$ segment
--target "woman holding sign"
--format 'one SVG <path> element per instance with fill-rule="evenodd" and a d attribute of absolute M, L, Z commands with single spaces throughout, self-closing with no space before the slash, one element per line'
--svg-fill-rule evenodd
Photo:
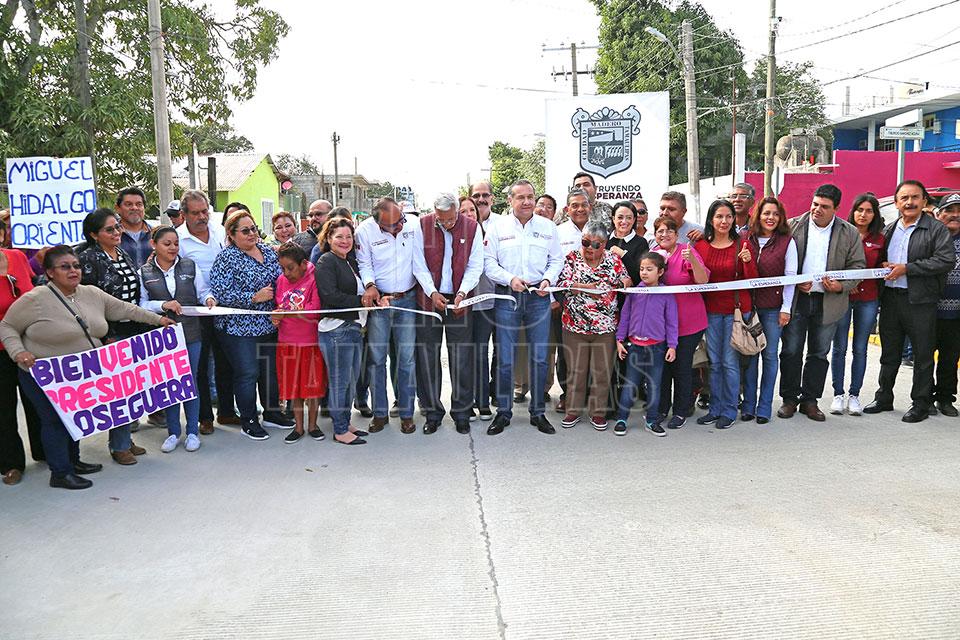
<path fill-rule="evenodd" d="M 140 268 L 141 294 L 139 303 L 142 308 L 160 314 L 164 314 L 182 323 L 191 369 L 195 376 L 199 369 L 201 342 L 201 333 L 199 317 L 182 317 L 182 306 L 196 306 L 202 303 L 211 309 L 216 303 L 202 273 L 190 258 L 179 257 L 179 237 L 175 227 L 162 226 L 153 230 L 151 237 L 153 256 Z M 199 396 L 182 404 L 187 420 L 185 448 L 190 453 L 200 448 L 199 429 Z M 161 447 L 161 452 L 168 453 L 176 449 L 181 437 L 180 404 L 166 408 L 165 413 L 168 435 Z"/>
<path fill-rule="evenodd" d="M 123 230 L 122 224 L 112 209 L 100 208 L 86 216 L 83 222 L 83 234 L 87 241 L 77 255 L 82 268 L 81 284 L 95 286 L 110 295 L 124 302 L 137 305 L 140 297 L 140 283 L 133 260 L 120 246 Z M 122 465 L 136 465 L 136 456 L 145 454 L 146 450 L 132 442 L 131 432 L 137 427 L 136 423 L 115 427 L 109 431 L 109 450 L 114 461 Z M 108 334 L 103 339 L 108 343 L 142 333 L 148 328 L 141 323 L 121 320 L 109 322 Z"/>
<path fill-rule="evenodd" d="M 29 373 L 37 358 L 60 356 L 86 351 L 100 346 L 109 331 L 109 323 L 123 320 L 158 326 L 170 326 L 174 321 L 117 299 L 96 287 L 81 284 L 81 265 L 73 249 L 65 245 L 57 245 L 46 252 L 43 265 L 48 279 L 48 286 L 37 287 L 17 299 L 0 322 L 0 339 L 9 355 L 20 367 L 18 375 L 21 384 L 40 416 L 43 445 L 51 473 L 50 486 L 69 489 L 86 489 L 93 483 L 80 475 L 94 473 L 102 469 L 102 465 L 85 463 L 79 460 L 79 443 L 73 440 L 50 401 Z"/>

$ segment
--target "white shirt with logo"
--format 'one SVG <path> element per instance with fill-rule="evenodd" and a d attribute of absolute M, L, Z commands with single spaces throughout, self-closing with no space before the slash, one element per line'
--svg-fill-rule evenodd
<path fill-rule="evenodd" d="M 422 247 L 422 232 L 417 217 L 409 216 L 397 236 L 382 230 L 376 220 L 372 218 L 365 220 L 358 226 L 356 234 L 356 252 L 361 279 L 365 286 L 373 282 L 381 293 L 396 293 L 408 291 L 415 286 L 416 282 L 413 271 L 414 259 L 417 244 Z"/>
<path fill-rule="evenodd" d="M 523 225 L 515 215 L 499 217 L 486 231 L 484 269 L 488 278 L 496 284 L 508 286 L 514 277 L 535 285 L 545 279 L 551 284 L 555 283 L 564 264 L 559 241 L 558 227 L 551 221 L 535 214 Z"/>

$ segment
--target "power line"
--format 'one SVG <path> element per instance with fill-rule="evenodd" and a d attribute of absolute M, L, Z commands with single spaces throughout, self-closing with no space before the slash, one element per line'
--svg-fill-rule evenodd
<path fill-rule="evenodd" d="M 833 30 L 865 19 L 892 7 L 901 4 L 907 0 L 896 0 L 896 1 L 870 12 L 840 23 L 830 26 L 809 31 L 792 34 L 781 34 L 780 37 L 796 37 L 815 34 Z"/>
<path fill-rule="evenodd" d="M 857 78 L 884 69 L 937 52 L 956 45 L 960 44 L 959 40 L 946 45 L 899 60 L 864 71 L 857 74 L 823 83 L 821 86 L 826 86 L 840 82 Z"/>
<path fill-rule="evenodd" d="M 887 26 L 891 24 L 947 6 L 960 2 L 960 0 L 948 0 L 947 2 L 881 23 L 876 24 L 849 32 L 833 37 L 805 44 L 780 52 L 781 54 L 785 54 L 789 53 L 828 42 L 833 42 L 839 39 L 847 37 L 881 27 Z"/>

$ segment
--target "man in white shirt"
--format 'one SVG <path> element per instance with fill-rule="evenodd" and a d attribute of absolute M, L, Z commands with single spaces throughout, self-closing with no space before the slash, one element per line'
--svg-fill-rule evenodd
<path fill-rule="evenodd" d="M 418 243 L 422 243 L 419 221 L 414 219 L 408 222 L 394 198 L 384 197 L 373 207 L 373 215 L 358 226 L 356 234 L 356 251 L 360 274 L 365 290 L 362 298 L 364 306 L 370 306 L 379 302 L 382 297 L 388 297 L 390 308 L 416 309 L 414 257 Z M 416 338 L 416 314 L 391 310 L 370 312 L 367 327 L 370 362 L 370 386 L 373 398 L 374 417 L 368 429 L 371 433 L 381 431 L 388 422 L 389 409 L 386 388 L 386 363 L 392 335 L 396 342 L 397 368 L 397 393 L 402 433 L 414 433 L 413 417 L 415 393 L 415 365 L 414 346 Z"/>
<path fill-rule="evenodd" d="M 240 420 L 235 409 L 232 368 L 223 350 L 230 347 L 217 341 L 213 317 L 200 318 L 201 334 L 201 349 L 199 369 L 196 376 L 200 405 L 200 433 L 206 435 L 214 433 L 213 416 L 209 379 L 209 360 L 212 352 L 215 365 L 215 386 L 217 393 L 217 422 L 222 425 L 240 425 Z M 192 259 L 208 283 L 212 265 L 226 244 L 224 229 L 218 225 L 209 225 L 209 203 L 205 193 L 198 190 L 187 190 L 180 199 L 180 208 L 185 222 L 177 228 L 179 243 L 179 256 Z"/>
<path fill-rule="evenodd" d="M 582 236 L 582 229 L 590 218 L 591 212 L 588 195 L 583 189 L 575 188 L 567 194 L 567 205 L 563 208 L 568 220 L 557 226 L 561 253 L 564 258 L 570 253 L 579 250 Z"/>
<path fill-rule="evenodd" d="M 812 420 L 822 422 L 826 417 L 816 404 L 823 392 L 828 368 L 827 354 L 830 350 L 837 323 L 849 308 L 849 294 L 859 281 L 852 280 L 840 281 L 825 277 L 816 281 L 797 284 L 789 322 L 783 329 L 780 356 L 780 393 L 783 403 L 777 415 L 782 418 L 790 418 L 799 410 Z M 832 271 L 864 268 L 866 263 L 860 234 L 854 225 L 836 216 L 842 194 L 835 185 L 825 184 L 816 189 L 809 212 L 790 221 L 791 232 L 797 247 L 798 274 L 816 274 Z M 804 345 L 808 351 L 804 360 Z"/>
<path fill-rule="evenodd" d="M 686 196 L 682 193 L 674 191 L 667 191 L 660 197 L 659 216 L 669 216 L 678 224 L 678 242 L 692 244 L 703 237 L 703 227 L 693 222 L 684 220 L 687 211 Z M 651 242 L 650 250 L 659 248 L 655 240 Z"/>
<path fill-rule="evenodd" d="M 441 321 L 425 315 L 419 318 L 416 349 L 417 369 L 417 391 L 426 420 L 423 430 L 426 435 L 436 432 L 445 413 L 441 398 L 442 376 L 440 348 L 446 333 L 449 369 L 452 386 L 450 412 L 458 432 L 464 434 L 469 433 L 469 420 L 474 402 L 474 372 L 475 368 L 472 323 L 472 309 L 455 309 L 476 288 L 483 271 L 483 235 L 477 222 L 458 213 L 459 205 L 457 196 L 447 193 L 439 196 L 434 203 L 434 212 L 420 218 L 421 233 L 420 243 L 414 255 L 414 274 L 420 286 L 417 298 L 420 309 L 441 314 Z"/>
<path fill-rule="evenodd" d="M 495 306 L 499 361 L 497 383 L 498 412 L 487 433 L 491 435 L 500 434 L 512 419 L 514 349 L 520 327 L 525 329 L 530 352 L 531 379 L 530 422 L 542 432 L 551 434 L 556 432 L 544 415 L 544 401 L 550 316 L 550 300 L 546 288 L 555 283 L 563 264 L 556 226 L 550 221 L 534 214 L 536 198 L 533 186 L 528 180 L 518 180 L 510 189 L 510 202 L 512 213 L 497 220 L 487 232 L 485 251 L 485 273 L 498 287 L 498 293 L 510 293 L 515 300 L 497 300 Z"/>

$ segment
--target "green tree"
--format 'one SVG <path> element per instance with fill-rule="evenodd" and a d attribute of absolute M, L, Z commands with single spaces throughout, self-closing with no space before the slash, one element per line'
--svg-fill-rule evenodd
<path fill-rule="evenodd" d="M 254 147 L 251 141 L 238 133 L 228 124 L 212 120 L 197 126 L 183 125 L 181 130 L 188 140 L 196 143 L 199 155 L 205 155 L 219 153 L 235 153 L 253 151 Z"/>
<path fill-rule="evenodd" d="M 776 96 L 774 107 L 774 140 L 788 134 L 792 128 L 812 129 L 825 138 L 828 149 L 832 147 L 832 135 L 825 109 L 825 97 L 819 81 L 811 75 L 812 62 L 792 63 L 778 63 L 775 82 Z M 766 63 L 758 64 L 752 70 L 748 93 L 744 97 L 742 109 L 742 124 L 737 128 L 747 136 L 747 166 L 762 167 L 766 106 L 764 98 L 766 91 Z"/>
<path fill-rule="evenodd" d="M 518 179 L 523 177 L 520 166 L 523 152 L 520 148 L 501 141 L 495 141 L 489 148 L 489 158 L 491 165 L 491 178 L 494 196 L 497 202 L 492 209 L 499 214 L 508 206 L 504 199 L 505 190 Z"/>
<path fill-rule="evenodd" d="M 530 181 L 534 185 L 536 194 L 542 194 L 545 190 L 545 140 L 539 139 L 531 149 L 523 151 L 519 163 L 520 175 Z"/>
<path fill-rule="evenodd" d="M 384 197 L 395 197 L 395 187 L 390 181 L 385 181 L 368 188 L 367 193 L 368 197 L 375 200 Z"/>
<path fill-rule="evenodd" d="M 143 185 L 156 196 L 156 167 L 150 156 L 155 150 L 146 2 L 85 1 L 90 57 L 90 108 L 81 108 L 74 1 L 68 0 L 44 0 L 38 8 L 36 0 L 0 0 L 0 157 L 39 155 L 68 156 L 89 154 L 91 142 L 85 127 L 92 129 L 99 191 L 104 196 L 127 184 Z M 259 71 L 275 59 L 278 42 L 288 33 L 288 24 L 275 12 L 261 7 L 259 0 L 234 0 L 231 16 L 221 16 L 204 0 L 164 0 L 162 10 L 171 125 L 172 155 L 181 157 L 190 151 L 187 125 L 229 122 L 231 98 L 243 101 L 253 95 Z"/>
<path fill-rule="evenodd" d="M 667 36 L 678 50 L 681 21 L 689 20 L 692 26 L 698 103 L 701 174 L 729 170 L 731 116 L 729 108 L 740 97 L 732 94 L 732 80 L 735 75 L 738 87 L 745 87 L 747 78 L 743 66 L 743 52 L 733 33 L 720 30 L 705 9 L 697 3 L 685 0 L 674 5 L 656 0 L 592 0 L 601 18 L 599 56 L 596 68 L 596 80 L 599 93 L 670 91 L 670 178 L 673 183 L 686 181 L 686 135 L 684 90 L 682 62 L 671 48 L 644 31 L 645 27 L 653 27 Z"/>
<path fill-rule="evenodd" d="M 277 155 L 274 159 L 275 164 L 280 171 L 288 175 L 319 175 L 320 171 L 309 155 L 294 155 L 285 153 Z"/>

